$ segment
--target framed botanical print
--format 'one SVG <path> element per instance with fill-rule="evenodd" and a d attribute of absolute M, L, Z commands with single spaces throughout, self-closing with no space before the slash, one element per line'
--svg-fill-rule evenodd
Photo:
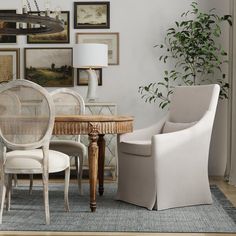
<path fill-rule="evenodd" d="M 61 14 L 61 19 L 64 25 L 64 30 L 61 32 L 50 34 L 27 35 L 27 43 L 30 44 L 59 44 L 70 43 L 70 12 L 68 11 L 62 11 Z M 38 14 L 38 12 L 31 12 L 31 14 Z M 46 14 L 44 12 L 40 12 L 40 15 Z"/>
<path fill-rule="evenodd" d="M 14 35 L 0 35 L 0 44 L 12 44 L 17 43 L 17 37 Z M 16 23 L 14 22 L 6 22 L 0 21 L 0 28 L 16 28 Z M 0 13 L 16 13 L 16 10 L 0 10 Z"/>
<path fill-rule="evenodd" d="M 81 68 L 77 69 L 77 85 L 80 86 L 87 86 L 88 84 L 88 76 L 87 69 L 79 69 Z M 98 68 L 94 69 L 97 75 L 98 81 L 98 86 L 102 86 L 102 70 L 101 68 Z"/>
<path fill-rule="evenodd" d="M 77 33 L 76 35 L 76 39 L 77 43 L 96 43 L 107 44 L 108 46 L 108 64 L 111 65 L 119 65 L 119 33 Z"/>
<path fill-rule="evenodd" d="M 1 48 L 0 51 L 0 82 L 6 82 L 11 80 L 18 79 L 20 76 L 20 49 L 16 48 Z"/>
<path fill-rule="evenodd" d="M 25 48 L 24 56 L 25 74 L 25 79 L 32 81 L 44 87 L 70 87 L 74 86 L 72 61 L 73 59 L 73 48 Z"/>
<path fill-rule="evenodd" d="M 74 5 L 74 28 L 77 29 L 103 29 L 110 28 L 110 2 L 75 2 Z"/>

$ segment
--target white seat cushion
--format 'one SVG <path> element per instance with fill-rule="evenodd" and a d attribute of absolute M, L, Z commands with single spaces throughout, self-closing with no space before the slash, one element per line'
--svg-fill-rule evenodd
<path fill-rule="evenodd" d="M 50 146 L 48 147 L 52 150 L 55 150 L 61 152 L 62 152 L 70 156 L 82 156 L 86 155 L 87 151 L 87 147 L 83 144 L 79 142 L 71 140 L 54 140 L 50 142 Z"/>
<path fill-rule="evenodd" d="M 134 140 L 130 141 L 127 141 L 119 143 L 121 152 L 122 152 L 134 155 L 143 156 L 151 156 L 151 141 L 147 140 Z"/>
<path fill-rule="evenodd" d="M 20 150 L 8 152 L 6 155 L 6 160 L 5 167 L 6 173 L 38 173 L 38 174 L 42 173 L 42 167 L 43 153 L 42 149 L 36 149 L 34 150 Z M 49 150 L 49 173 L 57 172 L 65 170 L 66 168 L 70 166 L 70 160 L 69 156 L 63 153 L 57 151 Z"/>
<path fill-rule="evenodd" d="M 166 121 L 164 125 L 162 133 L 167 133 L 174 132 L 189 128 L 190 127 L 196 124 L 196 122 L 184 123 L 178 123 L 167 121 Z"/>

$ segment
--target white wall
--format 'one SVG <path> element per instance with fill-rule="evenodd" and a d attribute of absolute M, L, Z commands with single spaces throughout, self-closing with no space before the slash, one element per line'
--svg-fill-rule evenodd
<path fill-rule="evenodd" d="M 165 113 L 159 109 L 156 104 L 145 104 L 138 92 L 138 86 L 151 82 L 161 80 L 165 66 L 158 61 L 158 51 L 152 46 L 163 41 L 165 30 L 171 26 L 176 19 L 180 18 L 180 14 L 188 9 L 191 2 L 190 0 L 150 0 L 146 1 L 128 0 L 110 0 L 111 6 L 111 28 L 103 30 L 73 30 L 73 0 L 51 0 L 52 7 L 60 6 L 62 10 L 71 10 L 71 47 L 75 43 L 75 32 L 120 32 L 120 65 L 116 66 L 110 66 L 103 70 L 103 86 L 98 88 L 98 94 L 101 101 L 114 102 L 118 104 L 118 112 L 121 114 L 129 114 L 135 116 L 135 128 L 144 127 L 153 123 L 160 119 Z M 213 142 L 215 146 L 210 159 L 210 172 L 215 175 L 222 175 L 224 171 L 225 159 L 226 154 L 225 151 L 225 141 L 226 119 L 225 114 L 226 112 L 225 105 L 220 108 L 221 113 L 217 120 L 217 135 L 221 138 L 214 138 Z M 218 9 L 220 14 L 226 14 L 229 10 L 229 4 L 228 0 L 199 0 L 200 4 L 203 8 L 210 9 L 214 7 Z M 21 9 L 21 0 L 10 0 L 8 1 L 0 1 L 0 9 Z M 27 47 L 61 46 L 66 47 L 70 46 L 69 44 L 59 45 L 26 45 L 26 37 L 20 36 L 18 39 L 18 44 L 13 46 L 22 48 Z M 224 44 L 228 49 L 228 30 L 226 26 L 224 30 Z M 85 98 L 87 87 L 75 87 Z M 21 75 L 23 78 L 23 50 L 21 50 Z M 38 0 L 40 8 L 44 7 L 43 0 Z M 0 47 L 13 47 L 9 45 L 4 46 L 0 45 Z"/>

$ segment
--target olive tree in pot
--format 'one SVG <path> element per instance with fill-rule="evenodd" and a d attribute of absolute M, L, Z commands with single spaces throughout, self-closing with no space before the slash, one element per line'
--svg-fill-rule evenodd
<path fill-rule="evenodd" d="M 221 35 L 222 22 L 227 22 L 231 25 L 231 15 L 218 16 L 215 11 L 215 9 L 212 9 L 206 13 L 199 10 L 198 4 L 195 2 L 191 2 L 191 10 L 184 12 L 181 16 L 184 20 L 175 22 L 174 26 L 167 30 L 166 36 L 163 44 L 156 45 L 155 47 L 158 47 L 165 52 L 158 59 L 166 64 L 169 59 L 174 60 L 174 68 L 168 72 L 168 70 L 164 71 L 163 81 L 155 83 L 151 83 L 147 85 L 139 87 L 139 92 L 146 102 L 155 102 L 159 103 L 159 107 L 163 109 L 169 105 L 170 101 L 170 97 L 173 92 L 174 85 L 191 85 L 217 83 L 221 86 L 220 97 L 221 99 L 228 98 L 228 91 L 229 85 L 226 80 L 226 76 L 222 70 L 222 65 L 227 62 L 227 54 L 218 41 Z"/>

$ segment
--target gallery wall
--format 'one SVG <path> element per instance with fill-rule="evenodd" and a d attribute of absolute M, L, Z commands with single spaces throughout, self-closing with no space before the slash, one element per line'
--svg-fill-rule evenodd
<path fill-rule="evenodd" d="M 73 29 L 73 0 L 51 0 L 51 7 L 55 9 L 58 5 L 63 10 L 68 10 L 71 12 L 70 19 L 70 44 L 39 45 L 26 43 L 26 37 L 19 35 L 17 44 L 13 45 L 0 45 L 0 47 L 17 47 L 21 48 L 21 78 L 24 78 L 23 51 L 23 47 L 66 47 L 73 46 L 75 42 L 75 34 L 79 32 L 119 32 L 120 36 L 120 64 L 103 69 L 103 85 L 98 87 L 98 101 L 105 102 L 113 102 L 118 104 L 118 114 L 134 115 L 135 119 L 135 128 L 141 128 L 157 122 L 167 111 L 160 110 L 156 104 L 146 104 L 140 97 L 138 90 L 139 86 L 152 82 L 161 81 L 164 69 L 170 65 L 162 65 L 158 60 L 158 50 L 153 47 L 157 43 L 162 42 L 165 34 L 165 30 L 171 26 L 180 16 L 182 12 L 188 9 L 191 2 L 190 0 L 150 0 L 146 1 L 128 0 L 110 0 L 110 29 L 86 30 Z M 226 156 L 226 152 L 227 102 L 220 102 L 213 136 L 212 147 L 209 166 L 210 174 L 215 175 L 223 175 L 225 166 Z M 210 9 L 215 7 L 220 14 L 228 14 L 229 10 L 229 0 L 198 0 L 202 9 Z M 0 1 L 0 9 L 15 9 L 20 10 L 22 1 L 18 0 L 11 0 L 9 1 Z M 227 51 L 228 50 L 229 32 L 229 27 L 225 26 L 223 30 L 223 37 L 222 42 Z M 86 95 L 87 87 L 75 86 L 74 89 L 78 91 L 85 99 Z M 38 0 L 39 6 L 42 10 L 44 7 L 44 0 Z M 54 88 L 47 88 L 51 91 Z"/>

